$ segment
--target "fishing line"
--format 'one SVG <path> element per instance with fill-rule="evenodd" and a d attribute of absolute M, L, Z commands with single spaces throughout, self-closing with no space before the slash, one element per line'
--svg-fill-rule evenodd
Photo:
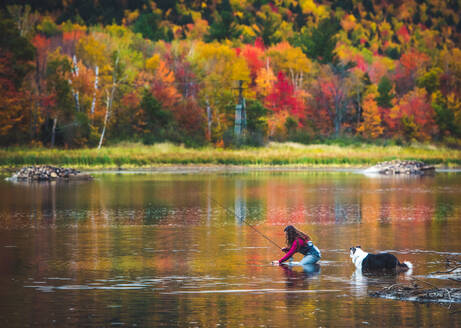
<path fill-rule="evenodd" d="M 247 222 L 246 220 L 239 216 L 233 211 L 226 207 L 222 205 L 213 198 L 210 196 L 209 195 L 209 199 L 213 201 L 218 205 L 245 223 L 249 226 L 259 234 L 274 245 L 281 250 L 283 249 L 277 244 L 265 235 L 258 230 L 252 225 Z"/>

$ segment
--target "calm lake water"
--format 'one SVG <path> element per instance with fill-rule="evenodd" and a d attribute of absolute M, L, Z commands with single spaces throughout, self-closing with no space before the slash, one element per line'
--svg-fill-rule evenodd
<path fill-rule="evenodd" d="M 368 252 L 388 251 L 414 264 L 413 277 L 440 286 L 457 286 L 442 276 L 430 276 L 431 271 L 444 270 L 447 257 L 461 256 L 461 173 L 439 173 L 431 177 L 371 177 L 355 172 L 260 172 L 241 173 L 161 174 L 131 174 L 97 173 L 93 181 L 65 183 L 13 183 L 0 178 L 0 321 L 3 327 L 107 327 L 116 326 L 139 327 L 154 326 L 177 327 L 364 327 L 372 326 L 451 327 L 461 326 L 460 305 L 425 304 L 368 297 L 369 292 L 399 282 L 411 282 L 405 274 L 394 277 L 365 277 L 356 273 L 349 257 L 349 247 L 359 245 Z M 278 245 L 284 246 L 283 227 L 290 223 L 309 233 L 324 256 L 317 267 L 271 266 L 270 262 L 281 257 L 281 251 L 242 221 L 242 217 Z M 222 208 L 218 203 L 234 211 L 237 216 Z"/>

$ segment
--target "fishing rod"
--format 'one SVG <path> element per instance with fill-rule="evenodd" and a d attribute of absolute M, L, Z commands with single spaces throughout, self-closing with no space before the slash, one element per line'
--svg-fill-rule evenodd
<path fill-rule="evenodd" d="M 263 237 L 274 245 L 281 250 L 283 249 L 277 244 L 265 235 L 258 230 L 252 225 L 250 224 L 244 219 L 236 214 L 235 212 L 228 208 L 220 204 L 220 203 L 210 196 L 209 195 L 209 199 L 213 201 L 218 205 L 224 209 L 229 213 L 235 216 L 239 219 L 245 223 Z"/>

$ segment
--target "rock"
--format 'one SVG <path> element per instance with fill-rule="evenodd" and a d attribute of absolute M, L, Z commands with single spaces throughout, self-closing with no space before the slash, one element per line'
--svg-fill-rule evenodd
<path fill-rule="evenodd" d="M 376 165 L 365 170 L 365 173 L 377 173 L 385 175 L 396 175 L 400 174 L 411 175 L 421 175 L 433 173 L 436 167 L 428 165 L 423 162 L 406 160 L 407 161 L 394 160 L 380 163 Z"/>
<path fill-rule="evenodd" d="M 23 167 L 10 178 L 11 180 L 26 181 L 39 181 L 62 180 L 88 180 L 93 179 L 91 175 L 84 173 L 80 173 L 80 171 L 70 168 L 71 169 L 49 166 L 32 166 L 28 167 Z"/>

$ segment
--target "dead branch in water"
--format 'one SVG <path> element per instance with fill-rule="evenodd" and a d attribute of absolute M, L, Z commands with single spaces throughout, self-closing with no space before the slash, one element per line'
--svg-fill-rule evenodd
<path fill-rule="evenodd" d="M 375 292 L 369 292 L 370 296 L 378 297 L 393 298 L 401 300 L 408 300 L 420 302 L 432 302 L 445 303 L 447 302 L 451 304 L 456 303 L 461 303 L 461 288 L 440 288 L 428 282 L 415 278 L 411 278 L 414 280 L 428 285 L 432 287 L 431 289 L 424 289 L 419 286 L 414 281 L 412 285 L 395 284 L 382 288 L 382 290 Z"/>
<path fill-rule="evenodd" d="M 432 284 L 422 280 L 412 277 L 411 278 L 411 279 L 424 283 L 428 285 L 437 289 L 438 289 L 440 288 Z"/>
<path fill-rule="evenodd" d="M 460 261 L 457 257 L 453 256 L 454 257 L 446 257 L 445 261 L 446 267 L 460 266 L 461 264 L 461 259 Z"/>
<path fill-rule="evenodd" d="M 446 274 L 451 273 L 457 269 L 460 269 L 461 267 L 461 265 L 459 265 L 454 267 L 449 270 L 445 271 L 438 271 L 432 272 L 429 274 Z"/>

